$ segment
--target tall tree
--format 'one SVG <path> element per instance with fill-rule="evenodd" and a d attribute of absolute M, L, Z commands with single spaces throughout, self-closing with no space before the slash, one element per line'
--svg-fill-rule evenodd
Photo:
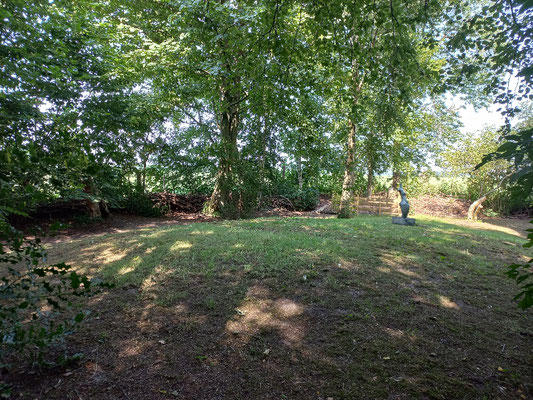
<path fill-rule="evenodd" d="M 122 25 L 127 25 L 126 33 L 133 30 L 142 41 L 141 47 L 130 54 L 132 61 L 136 61 L 142 68 L 145 78 L 174 106 L 175 110 L 189 116 L 194 123 L 201 124 L 200 118 L 210 117 L 217 131 L 206 130 L 211 135 L 213 149 L 219 165 L 214 188 L 209 205 L 210 211 L 218 211 L 228 217 L 238 217 L 242 212 L 241 193 L 244 185 L 239 165 L 241 161 L 239 143 L 243 120 L 249 118 L 250 99 L 261 98 L 255 94 L 266 86 L 261 83 L 270 78 L 269 69 L 277 68 L 277 62 L 272 62 L 274 53 L 279 58 L 288 57 L 287 52 L 280 51 L 283 42 L 278 39 L 283 33 L 282 25 L 289 14 L 288 4 L 274 0 L 261 2 L 224 0 L 200 2 L 196 1 L 164 2 L 145 0 L 137 2 L 117 2 L 121 7 L 115 15 Z"/>
<path fill-rule="evenodd" d="M 360 149 L 357 149 L 359 131 L 366 129 L 369 133 L 373 128 L 365 125 L 365 114 L 378 106 L 372 100 L 378 98 L 383 102 L 398 102 L 409 103 L 413 94 L 413 81 L 425 73 L 420 63 L 419 46 L 422 42 L 420 26 L 439 7 L 437 2 L 413 3 L 407 4 L 397 1 L 362 1 L 355 7 L 347 2 L 338 0 L 325 3 L 311 3 L 309 9 L 314 18 L 315 45 L 321 57 L 320 61 L 327 70 L 337 108 L 343 114 L 347 121 L 345 172 L 339 212 L 339 217 L 350 217 L 351 213 L 350 207 L 353 196 L 354 170 Z"/>

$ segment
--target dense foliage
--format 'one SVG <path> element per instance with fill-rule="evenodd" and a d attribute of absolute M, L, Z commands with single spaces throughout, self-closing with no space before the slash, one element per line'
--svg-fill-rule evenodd
<path fill-rule="evenodd" d="M 500 146 L 493 152 L 488 154 L 478 166 L 478 169 L 495 160 L 505 160 L 513 163 L 516 169 L 509 179 L 515 183 L 515 187 L 512 193 L 512 197 L 527 197 L 531 199 L 533 195 L 533 129 L 531 126 L 531 120 L 528 120 L 519 132 L 505 135 L 506 142 Z M 518 304 L 521 308 L 526 309 L 533 306 L 533 259 L 523 263 L 517 263 L 510 265 L 507 274 L 510 278 L 515 280 L 520 287 L 520 291 L 517 295 L 514 300 L 519 300 Z M 529 248 L 533 247 L 533 228 L 527 230 L 528 234 L 527 238 L 528 242 L 523 246 Z"/>
<path fill-rule="evenodd" d="M 343 152 L 350 124 L 360 126 L 353 145 L 365 150 L 350 167 L 355 176 L 365 176 L 368 192 L 375 186 L 375 175 L 394 167 L 398 174 L 413 174 L 450 126 L 456 122 L 438 117 L 449 114 L 437 98 L 427 102 L 428 85 L 438 79 L 440 58 L 434 46 L 424 42 L 430 35 L 429 20 L 440 20 L 444 11 L 436 1 L 406 9 L 393 2 L 369 2 L 356 11 L 341 1 L 327 6 L 312 2 L 197 2 L 115 1 L 96 5 L 83 1 L 30 2 L 19 0 L 6 2 L 3 9 L 2 46 L 5 61 L 1 77 L 2 97 L 1 190 L 7 206 L 31 208 L 37 203 L 54 198 L 86 198 L 88 202 L 106 201 L 110 207 L 132 209 L 139 193 L 153 190 L 212 193 L 212 210 L 237 216 L 254 207 L 260 197 L 279 190 L 274 186 L 313 187 L 329 192 L 340 191 L 345 159 Z M 347 85 L 359 68 L 364 80 L 356 111 L 350 104 L 354 97 Z M 346 19 L 336 20 L 330 16 L 343 14 Z M 412 55 L 404 60 L 397 57 L 403 53 Z"/>
<path fill-rule="evenodd" d="M 93 203 L 106 202 L 110 207 L 151 214 L 151 210 L 136 211 L 139 192 L 156 191 L 212 194 L 210 209 L 236 218 L 261 203 L 259 199 L 290 185 L 296 190 L 312 187 L 322 192 L 342 192 L 346 202 L 354 192 L 370 194 L 379 188 L 380 176 L 391 176 L 393 186 L 416 177 L 454 143 L 462 142 L 457 111 L 443 101 L 446 90 L 469 94 L 481 87 L 484 101 L 510 76 L 503 67 L 511 58 L 513 45 L 527 59 L 527 15 L 517 11 L 513 21 L 509 7 L 498 2 L 486 9 L 475 2 L 427 2 L 408 5 L 395 1 L 365 1 L 356 8 L 343 1 L 327 2 L 142 1 L 86 2 L 5 0 L 1 30 L 3 62 L 0 79 L 2 120 L 0 188 L 4 205 L 31 209 L 35 204 L 55 198 L 84 198 Z M 481 37 L 490 33 L 506 55 L 471 51 L 485 43 Z M 489 54 L 497 54 L 487 67 L 481 68 Z M 509 28 L 516 39 L 499 34 Z M 467 186 L 481 188 L 474 177 Z M 528 67 L 521 60 L 523 77 Z"/>

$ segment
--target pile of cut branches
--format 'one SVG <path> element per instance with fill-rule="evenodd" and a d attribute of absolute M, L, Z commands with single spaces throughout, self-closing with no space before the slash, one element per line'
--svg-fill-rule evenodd
<path fill-rule="evenodd" d="M 269 197 L 264 198 L 263 203 L 263 207 L 269 209 L 284 209 L 290 211 L 295 211 L 295 207 L 291 200 L 284 196 L 280 195 L 267 196 Z"/>
<path fill-rule="evenodd" d="M 167 192 L 158 192 L 149 194 L 149 198 L 153 203 L 155 207 L 171 212 L 192 213 L 197 213 L 202 211 L 204 204 L 207 200 L 209 196 L 198 194 L 184 195 L 180 195 Z"/>

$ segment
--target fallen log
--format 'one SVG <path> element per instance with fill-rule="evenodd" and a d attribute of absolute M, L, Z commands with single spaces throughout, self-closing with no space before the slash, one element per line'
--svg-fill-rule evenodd
<path fill-rule="evenodd" d="M 483 207 L 483 203 L 487 198 L 491 194 L 500 188 L 506 179 L 510 177 L 513 173 L 509 173 L 509 174 L 503 177 L 497 185 L 497 186 L 482 196 L 471 204 L 468 210 L 468 220 L 477 221 L 478 215 Z"/>

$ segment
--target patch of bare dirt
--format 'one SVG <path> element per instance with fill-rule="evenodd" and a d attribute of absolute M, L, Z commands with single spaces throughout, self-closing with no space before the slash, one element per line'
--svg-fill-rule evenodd
<path fill-rule="evenodd" d="M 411 213 L 416 214 L 422 214 L 443 217 L 449 217 L 462 218 L 467 216 L 468 209 L 471 203 L 466 200 L 456 198 L 451 196 L 433 195 L 426 195 L 415 198 L 409 199 L 408 200 L 411 206 Z"/>
<path fill-rule="evenodd" d="M 479 398 L 484 394 L 504 399 L 529 398 L 530 390 L 497 370 L 498 366 L 506 368 L 520 364 L 518 348 L 525 348 L 529 338 L 517 332 L 505 340 L 503 347 L 485 347 L 483 352 L 469 350 L 485 340 L 494 342 L 491 333 L 495 323 L 499 333 L 503 327 L 484 316 L 482 310 L 461 308 L 459 299 L 446 300 L 440 308 L 429 301 L 425 279 L 397 274 L 393 280 L 379 272 L 368 279 L 356 269 L 344 270 L 332 267 L 319 273 L 312 282 L 292 280 L 286 289 L 286 278 L 252 279 L 241 273 L 167 280 L 158 278 L 150 290 L 137 287 L 116 288 L 91 300 L 89 306 L 93 312 L 79 331 L 68 339 L 69 347 L 84 354 L 83 360 L 71 365 L 53 369 L 33 370 L 23 365 L 0 377 L 13 387 L 12 397 L 26 399 L 145 399 L 149 400 L 190 399 L 314 399 L 321 400 L 351 398 Z M 167 302 L 163 295 L 169 290 L 186 293 L 183 297 Z M 414 283 L 414 288 L 398 292 L 398 285 Z M 332 290 L 331 283 L 336 282 L 337 290 Z"/>
<path fill-rule="evenodd" d="M 474 227 L 481 230 L 493 230 L 507 233 L 524 238 L 527 238 L 528 232 L 525 230 L 533 228 L 530 222 L 530 218 L 484 218 L 476 223 L 465 219 L 460 219 L 454 220 L 454 223 L 463 226 L 471 228 Z"/>
<path fill-rule="evenodd" d="M 427 195 L 416 198 L 409 198 L 408 200 L 411 206 L 411 214 L 421 214 L 441 217 L 462 218 L 466 218 L 470 202 L 466 200 L 460 199 L 450 196 L 432 196 Z M 337 214 L 331 207 L 331 199 L 328 197 L 321 197 L 320 203 L 317 207 L 315 211 L 322 214 Z M 398 197 L 398 203 L 400 200 Z"/>
<path fill-rule="evenodd" d="M 170 216 L 160 217 L 147 217 L 125 214 L 112 214 L 109 218 L 85 224 L 73 223 L 71 224 L 64 220 L 68 228 L 57 231 L 54 237 L 47 240 L 53 242 L 59 240 L 67 240 L 89 236 L 96 236 L 109 233 L 122 233 L 134 230 L 164 226 L 179 225 L 189 224 L 199 222 L 213 222 L 218 219 L 199 213 L 183 213 L 174 212 Z M 47 224 L 41 222 L 40 225 L 46 230 Z"/>

